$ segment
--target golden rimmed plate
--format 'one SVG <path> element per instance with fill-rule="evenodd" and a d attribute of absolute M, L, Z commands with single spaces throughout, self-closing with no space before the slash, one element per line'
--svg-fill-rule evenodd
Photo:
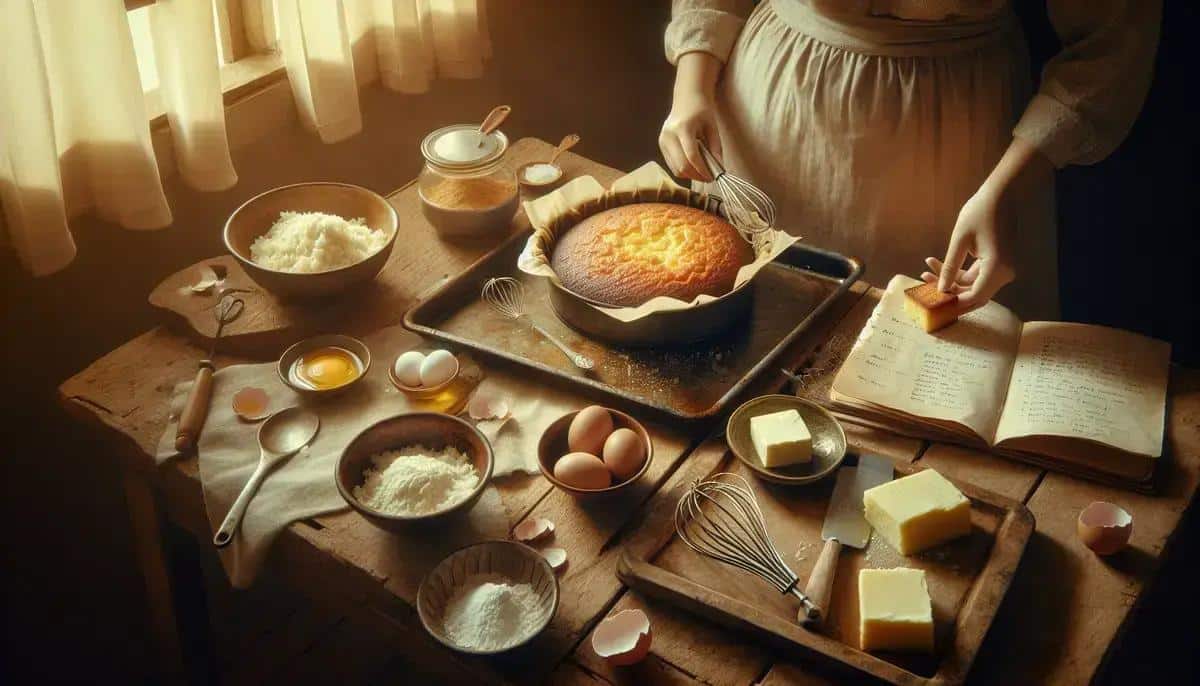
<path fill-rule="evenodd" d="M 736 409 L 728 418 L 726 436 L 729 447 L 737 458 L 764 480 L 785 485 L 804 485 L 814 483 L 834 473 L 844 460 L 847 449 L 847 440 L 842 426 L 829 411 L 811 402 L 789 395 L 766 395 L 748 401 Z M 778 468 L 765 468 L 757 453 L 750 434 L 750 421 L 752 417 L 787 410 L 796 409 L 809 429 L 812 439 L 812 460 L 808 463 L 790 465 Z"/>

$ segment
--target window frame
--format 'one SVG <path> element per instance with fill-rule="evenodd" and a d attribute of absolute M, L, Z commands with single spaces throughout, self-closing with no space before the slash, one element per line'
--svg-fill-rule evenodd
<path fill-rule="evenodd" d="M 254 51 L 247 36 L 243 9 L 248 0 L 213 0 L 216 23 L 215 30 L 219 31 L 218 43 L 223 63 L 220 67 L 220 80 L 224 103 L 226 107 L 267 88 L 286 77 L 286 70 L 278 50 Z M 144 92 L 146 109 L 151 130 L 168 127 L 168 119 L 159 90 L 155 89 Z M 127 12 L 154 4 L 157 0 L 123 0 Z"/>

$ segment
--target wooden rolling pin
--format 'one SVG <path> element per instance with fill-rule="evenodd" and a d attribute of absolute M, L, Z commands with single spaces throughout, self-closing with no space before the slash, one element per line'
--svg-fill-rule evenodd
<path fill-rule="evenodd" d="M 244 301 L 240 298 L 234 298 L 222 293 L 213 311 L 218 324 L 217 331 L 206 358 L 201 360 L 194 383 L 179 419 L 175 443 L 176 450 L 182 453 L 190 452 L 195 448 L 209 411 L 212 394 L 212 379 L 215 368 L 213 361 L 217 345 L 225 325 L 238 317 L 244 308 Z"/>

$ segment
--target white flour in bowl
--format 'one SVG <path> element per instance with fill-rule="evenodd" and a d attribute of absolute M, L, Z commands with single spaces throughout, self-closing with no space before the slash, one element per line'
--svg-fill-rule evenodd
<path fill-rule="evenodd" d="M 337 215 L 315 212 L 281 212 L 280 217 L 266 233 L 256 239 L 250 248 L 252 262 L 268 269 L 296 273 L 311 273 L 332 270 L 356 264 L 385 247 L 392 236 L 385 230 L 373 230 L 360 218 L 347 220 Z"/>
<path fill-rule="evenodd" d="M 442 450 L 433 450 L 424 446 L 415 445 L 379 453 L 371 457 L 373 467 L 364 471 L 364 482 L 353 489 L 353 496 L 367 506 L 384 513 L 411 516 L 430 514 L 458 503 L 469 497 L 479 483 L 479 476 L 465 454 L 450 446 Z"/>
<path fill-rule="evenodd" d="M 525 640 L 531 633 L 539 628 L 544 620 L 544 612 L 539 598 L 529 583 L 510 583 L 508 579 L 496 574 L 478 574 L 467 578 L 448 601 L 443 614 L 443 626 L 446 634 L 455 644 L 471 650 L 494 651 L 506 648 Z"/>

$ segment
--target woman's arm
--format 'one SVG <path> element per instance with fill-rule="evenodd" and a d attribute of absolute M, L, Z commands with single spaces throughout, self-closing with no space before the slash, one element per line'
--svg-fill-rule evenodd
<path fill-rule="evenodd" d="M 660 133 L 659 140 L 660 149 L 670 169 L 682 177 L 711 182 L 712 176 L 702 156 L 696 141 L 700 137 L 718 159 L 722 159 L 721 144 L 716 122 L 714 101 L 715 87 L 723 65 L 715 56 L 704 52 L 690 52 L 681 56 L 678 62 L 671 109 Z"/>
<path fill-rule="evenodd" d="M 696 143 L 697 138 L 702 138 L 717 158 L 722 159 L 721 143 L 716 122 L 714 102 L 716 83 L 753 4 L 751 0 L 672 0 L 672 19 L 664 36 L 667 59 L 677 66 L 671 109 L 659 137 L 660 148 L 671 170 L 682 177 L 706 181 L 712 178 Z"/>
<path fill-rule="evenodd" d="M 1124 138 L 1139 113 L 1150 84 L 1161 19 L 1161 0 L 1049 0 L 1049 16 L 1064 46 L 1044 68 L 1041 86 L 1014 129 L 1014 139 L 1003 157 L 976 194 L 964 204 L 952 235 L 944 263 L 931 257 L 927 261 L 932 271 L 922 275 L 927 281 L 937 280 L 942 291 L 955 292 L 973 308 L 986 303 L 1000 288 L 1015 279 L 1020 265 L 1013 265 L 1005 249 L 1014 230 L 1012 208 L 1016 207 L 1034 184 L 1048 183 L 1054 168 L 1074 164 L 1090 164 L 1105 158 Z M 964 273 L 961 268 L 968 254 L 978 258 Z"/>

